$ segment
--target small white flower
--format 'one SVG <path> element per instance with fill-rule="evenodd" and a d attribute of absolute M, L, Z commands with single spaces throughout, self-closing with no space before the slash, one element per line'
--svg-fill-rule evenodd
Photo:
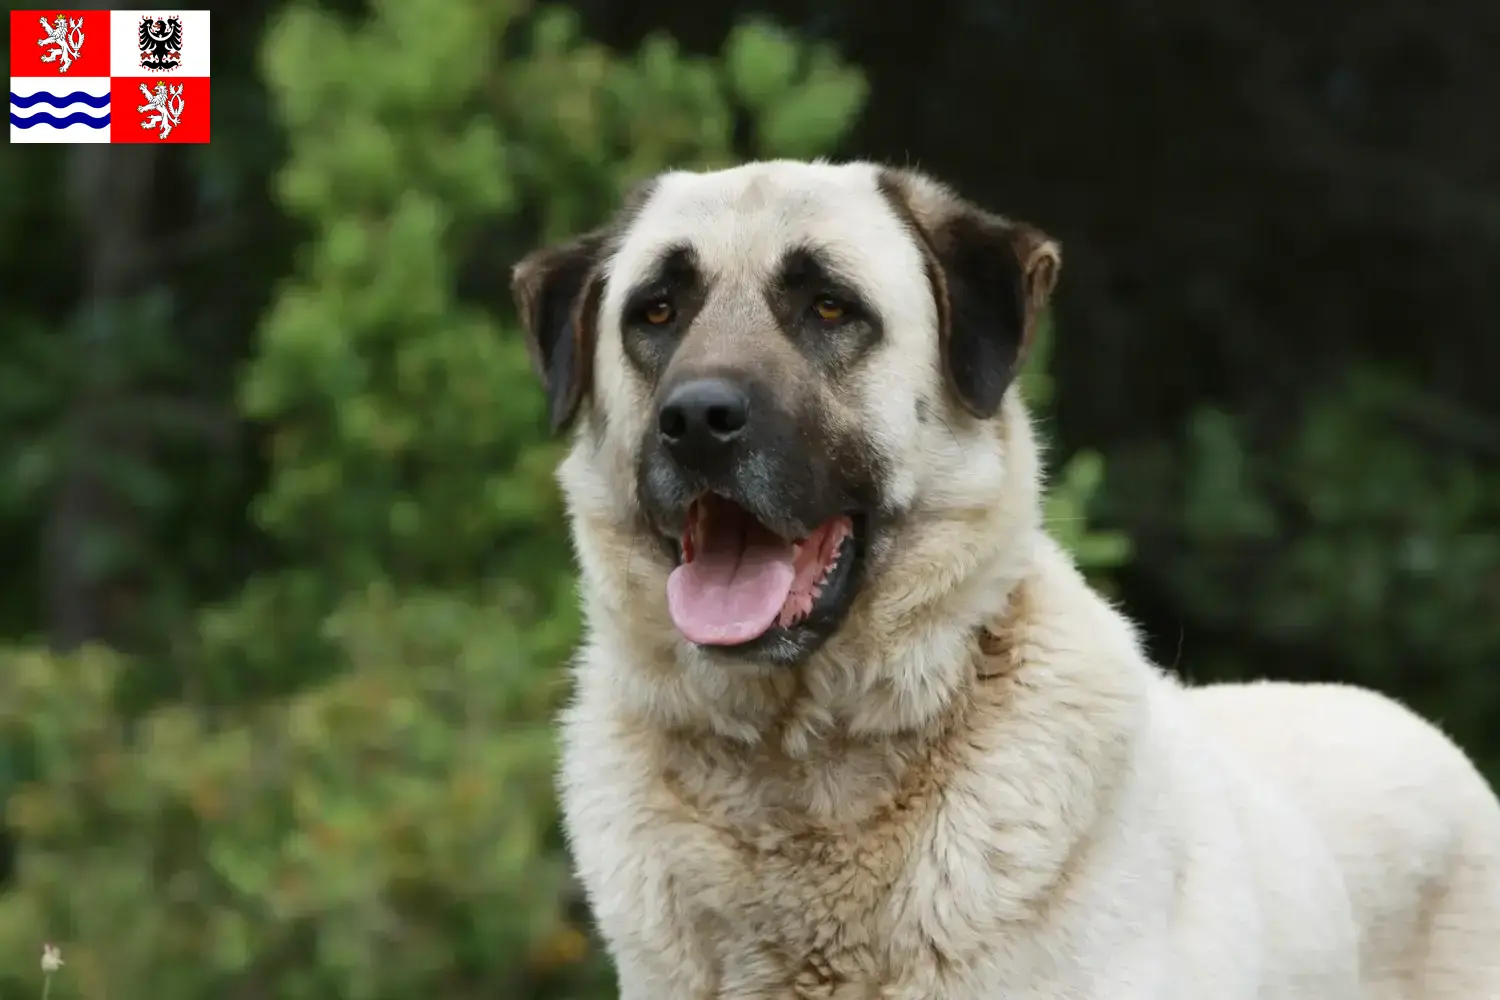
<path fill-rule="evenodd" d="M 45 943 L 41 960 L 41 967 L 44 972 L 50 974 L 60 969 L 64 964 L 61 955 L 60 950 L 55 944 Z"/>

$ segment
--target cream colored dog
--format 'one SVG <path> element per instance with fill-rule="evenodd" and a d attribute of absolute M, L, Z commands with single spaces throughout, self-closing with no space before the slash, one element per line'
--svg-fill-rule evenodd
<path fill-rule="evenodd" d="M 865 164 L 765 162 L 713 173 L 668 172 L 633 195 L 613 226 L 527 257 L 515 271 L 516 296 L 558 428 L 580 421 L 561 474 L 581 566 L 588 635 L 577 661 L 577 698 L 565 715 L 562 795 L 571 849 L 627 1000 L 1025 1000 L 1167 998 L 1182 1000 L 1500 1000 L 1500 804 L 1463 754 L 1433 727 L 1380 696 L 1347 687 L 1267 684 L 1186 690 L 1147 662 L 1129 622 L 1092 589 L 1042 528 L 1038 450 L 1013 378 L 1059 269 L 1059 248 L 1038 230 L 980 211 L 920 174 Z"/>

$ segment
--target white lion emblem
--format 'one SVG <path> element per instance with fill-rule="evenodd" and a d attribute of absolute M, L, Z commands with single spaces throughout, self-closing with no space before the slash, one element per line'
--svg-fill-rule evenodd
<path fill-rule="evenodd" d="M 78 56 L 85 38 L 82 18 L 70 21 L 66 16 L 58 14 L 53 25 L 49 25 L 45 18 L 37 19 L 47 35 L 36 42 L 40 46 L 54 46 L 55 50 L 41 57 L 42 62 L 49 63 L 61 60 L 59 68 L 60 72 L 67 72 L 73 62 Z"/>
<path fill-rule="evenodd" d="M 185 103 L 183 96 L 183 85 L 170 86 L 158 80 L 153 91 L 148 91 L 144 83 L 138 87 L 147 101 L 146 105 L 138 106 L 138 113 L 157 112 L 141 122 L 141 128 L 148 129 L 159 126 L 158 139 L 166 139 L 172 129 L 180 124 L 181 117 Z"/>

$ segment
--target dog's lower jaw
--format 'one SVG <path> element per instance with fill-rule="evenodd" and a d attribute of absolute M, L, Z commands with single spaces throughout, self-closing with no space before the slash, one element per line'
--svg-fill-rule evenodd
<path fill-rule="evenodd" d="M 664 611 L 643 600 L 635 608 L 608 609 L 589 601 L 590 645 L 618 656 L 619 650 L 631 650 L 629 661 L 597 662 L 585 651 L 579 663 L 582 684 L 597 685 L 611 702 L 660 730 L 715 736 L 746 747 L 777 745 L 787 756 L 802 760 L 832 751 L 842 741 L 911 736 L 938 729 L 972 683 L 981 629 L 1005 613 L 1018 581 L 1029 571 L 1035 550 L 1049 541 L 1042 536 L 1015 540 L 932 601 L 912 606 L 900 605 L 888 595 L 869 593 L 854 605 L 840 630 L 794 669 L 745 659 L 731 659 L 681 638 Z M 901 622 L 899 627 L 878 628 L 880 620 Z"/>
<path fill-rule="evenodd" d="M 804 612 L 789 620 L 786 609 L 766 632 L 750 641 L 732 646 L 697 646 L 703 655 L 722 664 L 725 670 L 739 670 L 751 665 L 786 670 L 800 670 L 843 630 L 844 623 L 859 602 L 864 582 L 868 547 L 871 540 L 871 519 L 866 514 L 856 513 L 851 516 L 851 528 L 839 547 L 834 561 L 828 568 L 811 603 Z"/>

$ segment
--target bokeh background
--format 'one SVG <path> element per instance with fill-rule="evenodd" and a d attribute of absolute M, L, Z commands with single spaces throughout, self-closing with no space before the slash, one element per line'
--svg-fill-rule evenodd
<path fill-rule="evenodd" d="M 11 147 L 0 162 L 0 640 L 0 998 L 40 997 L 42 942 L 59 943 L 65 963 L 46 987 L 54 1000 L 607 1000 L 614 987 L 566 869 L 551 790 L 550 718 L 566 691 L 563 663 L 578 632 L 571 568 L 540 403 L 507 295 L 507 267 L 526 249 L 600 221 L 629 183 L 668 166 L 722 166 L 747 157 L 864 156 L 925 167 L 989 206 L 1040 225 L 1064 243 L 1066 264 L 1048 338 L 1026 385 L 1052 444 L 1051 524 L 1141 623 L 1157 660 L 1195 680 L 1257 676 L 1361 682 L 1398 696 L 1445 725 L 1493 777 L 1500 776 L 1500 186 L 1500 5 L 1474 0 L 998 0 L 697 2 L 589 0 L 548 8 L 511 0 L 386 0 L 360 5 L 248 0 L 214 11 L 214 141 L 208 147 Z"/>

